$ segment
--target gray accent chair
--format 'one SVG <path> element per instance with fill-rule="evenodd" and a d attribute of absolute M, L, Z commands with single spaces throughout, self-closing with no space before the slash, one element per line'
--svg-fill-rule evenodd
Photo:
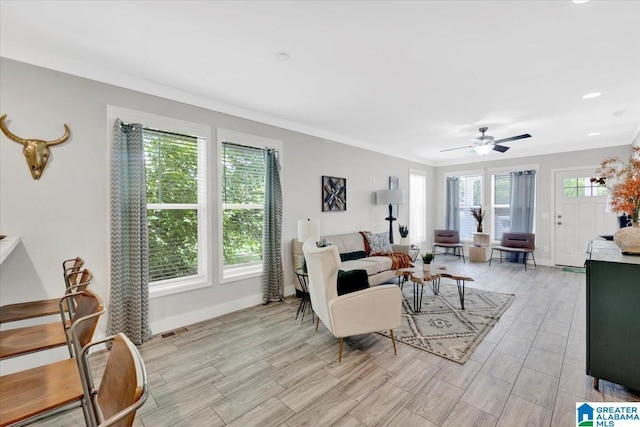
<path fill-rule="evenodd" d="M 500 252 L 500 262 L 502 262 L 502 253 L 505 252 L 510 253 L 523 254 L 525 272 L 527 269 L 527 257 L 530 253 L 535 267 L 537 267 L 534 254 L 535 246 L 535 234 L 531 233 L 509 232 L 503 233 L 500 245 L 491 247 L 491 257 L 489 261 L 490 266 L 493 256 L 493 252 L 496 250 Z"/>
<path fill-rule="evenodd" d="M 462 257 L 464 263 L 466 263 L 463 244 L 460 241 L 459 234 L 459 230 L 434 230 L 434 241 L 432 251 L 435 257 L 437 247 L 453 250 L 453 254 L 458 256 L 459 258 Z"/>

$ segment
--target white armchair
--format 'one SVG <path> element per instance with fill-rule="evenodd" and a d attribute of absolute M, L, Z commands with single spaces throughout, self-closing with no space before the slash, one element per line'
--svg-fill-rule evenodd
<path fill-rule="evenodd" d="M 393 329 L 401 326 L 401 289 L 395 285 L 381 285 L 338 296 L 337 291 L 337 275 L 341 263 L 338 248 L 334 246 L 318 248 L 312 238 L 308 239 L 303 246 L 303 251 L 306 261 L 309 279 L 309 291 L 313 310 L 317 316 L 316 327 L 317 332 L 320 319 L 339 341 L 339 364 L 342 360 L 343 337 L 386 330 L 390 330 L 394 353 L 398 353 L 393 333 Z"/>

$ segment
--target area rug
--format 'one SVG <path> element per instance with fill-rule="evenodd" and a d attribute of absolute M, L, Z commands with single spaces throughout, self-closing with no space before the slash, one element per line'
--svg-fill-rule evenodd
<path fill-rule="evenodd" d="M 458 291 L 455 284 L 442 280 L 439 295 L 434 295 L 431 286 L 425 285 L 421 312 L 415 313 L 413 305 L 413 285 L 409 282 L 405 283 L 403 293 L 403 322 L 400 328 L 393 330 L 396 340 L 461 364 L 465 363 L 482 340 L 497 322 L 516 297 L 512 294 L 497 293 L 466 287 L 465 296 L 465 310 L 461 309 Z M 389 336 L 388 332 L 378 332 L 382 335 Z"/>

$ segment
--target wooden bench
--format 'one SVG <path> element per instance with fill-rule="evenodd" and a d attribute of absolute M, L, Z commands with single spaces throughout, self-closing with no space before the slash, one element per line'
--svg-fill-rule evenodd
<path fill-rule="evenodd" d="M 500 245 L 491 247 L 491 257 L 489 261 L 490 266 L 493 258 L 493 252 L 496 250 L 500 252 L 500 262 L 502 262 L 502 252 L 523 254 L 525 271 L 527 270 L 527 257 L 530 253 L 535 267 L 537 267 L 534 254 L 535 246 L 535 234 L 529 233 L 507 232 L 503 233 Z"/>

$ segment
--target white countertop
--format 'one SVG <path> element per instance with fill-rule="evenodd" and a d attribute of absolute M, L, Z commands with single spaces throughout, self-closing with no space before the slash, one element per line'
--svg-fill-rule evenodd
<path fill-rule="evenodd" d="M 1 240 L 0 241 L 0 263 L 1 265 L 11 252 L 16 248 L 20 241 L 20 236 L 8 236 Z"/>

